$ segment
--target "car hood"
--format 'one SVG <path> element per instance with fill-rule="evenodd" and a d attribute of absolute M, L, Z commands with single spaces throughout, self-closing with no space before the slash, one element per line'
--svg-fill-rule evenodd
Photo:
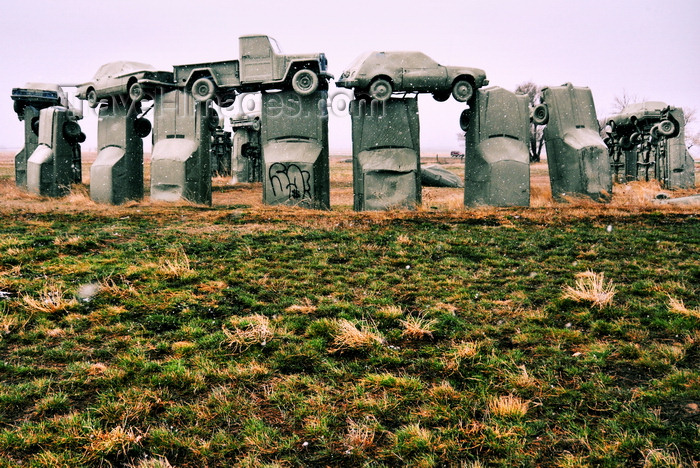
<path fill-rule="evenodd" d="M 461 75 L 470 75 L 474 77 L 475 83 L 477 87 L 487 86 L 489 82 L 486 78 L 486 72 L 482 69 L 477 68 L 465 67 L 445 66 L 448 72 L 449 78 L 454 78 Z"/>

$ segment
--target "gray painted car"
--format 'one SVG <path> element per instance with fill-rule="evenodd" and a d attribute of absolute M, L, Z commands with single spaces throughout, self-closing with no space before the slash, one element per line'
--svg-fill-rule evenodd
<path fill-rule="evenodd" d="M 466 102 L 472 98 L 476 89 L 488 84 L 484 70 L 476 68 L 445 66 L 441 65 L 423 53 L 414 51 L 402 51 L 384 52 L 372 51 L 360 55 L 342 74 L 336 85 L 345 88 L 354 88 L 357 96 L 367 95 L 382 102 L 388 100 L 393 92 L 405 92 L 432 93 L 436 100 L 445 101 L 452 95 L 458 102 Z"/>
<path fill-rule="evenodd" d="M 149 64 L 126 61 L 117 61 L 105 64 L 100 67 L 91 81 L 78 85 L 76 96 L 80 99 L 87 100 L 89 107 L 96 107 L 102 99 L 113 96 L 127 94 L 135 102 L 141 101 L 145 96 L 145 87 L 164 86 L 173 87 L 173 72 L 159 71 Z"/>

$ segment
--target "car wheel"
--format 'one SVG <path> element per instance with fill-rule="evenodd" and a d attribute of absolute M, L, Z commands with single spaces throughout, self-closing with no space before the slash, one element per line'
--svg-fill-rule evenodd
<path fill-rule="evenodd" d="M 373 81 L 369 89 L 369 93 L 372 98 L 381 101 L 386 101 L 390 98 L 393 91 L 392 84 L 388 81 L 384 79 L 380 78 Z"/>
<path fill-rule="evenodd" d="M 38 116 L 37 117 L 33 117 L 31 121 L 31 128 L 34 134 L 38 136 L 39 131 L 40 119 Z"/>
<path fill-rule="evenodd" d="M 219 105 L 221 108 L 226 109 L 232 107 L 235 102 L 236 96 L 235 94 L 230 94 L 223 97 Z"/>
<path fill-rule="evenodd" d="M 133 83 L 128 91 L 129 96 L 132 101 L 136 103 L 142 101 L 145 97 L 145 92 L 142 85 L 138 83 Z"/>
<path fill-rule="evenodd" d="M 460 80 L 455 82 L 452 88 L 452 96 L 459 102 L 466 102 L 471 99 L 474 93 L 474 88 L 472 84 L 468 81 L 464 80 Z"/>
<path fill-rule="evenodd" d="M 14 112 L 21 118 L 23 118 L 24 111 L 25 107 L 25 105 L 19 101 L 15 101 L 13 105 Z"/>
<path fill-rule="evenodd" d="M 91 88 L 92 89 L 89 89 L 86 95 L 86 99 L 88 104 L 90 108 L 95 108 L 99 105 L 99 100 L 97 94 L 95 90 Z"/>
<path fill-rule="evenodd" d="M 145 118 L 136 118 L 133 124 L 134 128 L 134 132 L 138 138 L 144 138 L 150 134 L 152 127 L 151 122 Z"/>
<path fill-rule="evenodd" d="M 259 132 L 261 128 L 261 125 L 260 118 L 256 117 L 253 121 L 251 128 L 256 132 Z"/>
<path fill-rule="evenodd" d="M 73 121 L 66 121 L 63 126 L 63 137 L 71 143 L 77 142 L 80 137 L 81 133 L 81 129 L 78 123 Z"/>
<path fill-rule="evenodd" d="M 293 76 L 292 81 L 292 89 L 298 94 L 304 96 L 312 94 L 318 89 L 319 81 L 318 75 L 312 71 L 307 69 L 298 70 Z"/>
<path fill-rule="evenodd" d="M 546 125 L 549 119 L 549 115 L 548 106 L 545 104 L 539 104 L 533 109 L 532 116 L 532 122 L 536 125 Z"/>
<path fill-rule="evenodd" d="M 622 149 L 626 151 L 632 149 L 633 145 L 631 141 L 630 140 L 629 136 L 625 135 L 623 135 L 619 140 L 619 144 L 621 148 Z"/>
<path fill-rule="evenodd" d="M 448 100 L 450 96 L 450 92 L 435 92 L 434 94 L 433 92 L 433 97 L 436 101 L 440 102 L 444 102 Z"/>
<path fill-rule="evenodd" d="M 467 132 L 469 127 L 470 121 L 471 111 L 467 109 L 464 109 L 460 115 L 459 121 L 460 127 L 462 131 Z"/>
<path fill-rule="evenodd" d="M 203 77 L 198 79 L 193 83 L 192 87 L 191 92 L 195 101 L 199 102 L 203 102 L 213 98 L 216 93 L 216 86 L 211 79 L 206 77 Z"/>
<path fill-rule="evenodd" d="M 668 137 L 674 134 L 676 130 L 676 126 L 672 121 L 668 120 L 663 120 L 658 123 L 658 130 L 657 130 L 660 135 Z"/>

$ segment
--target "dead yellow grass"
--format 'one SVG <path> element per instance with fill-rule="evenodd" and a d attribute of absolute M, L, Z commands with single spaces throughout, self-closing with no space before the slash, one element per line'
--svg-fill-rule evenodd
<path fill-rule="evenodd" d="M 360 423 L 358 423 L 351 419 L 348 419 L 348 428 L 345 439 L 345 443 L 349 451 L 357 453 L 361 453 L 370 448 L 374 445 L 376 434 L 377 421 L 372 418 L 367 421 Z"/>
<path fill-rule="evenodd" d="M 160 262 L 159 271 L 167 277 L 184 279 L 192 277 L 195 272 L 190 267 L 190 261 L 182 245 L 178 245 L 173 249 L 171 249 L 168 253 L 170 257 Z"/>
<path fill-rule="evenodd" d="M 301 304 L 295 304 L 290 306 L 285 309 L 285 312 L 290 313 L 308 314 L 312 314 L 316 312 L 317 308 L 308 298 L 304 298 Z"/>
<path fill-rule="evenodd" d="M 579 302 L 589 302 L 598 307 L 603 308 L 611 303 L 616 291 L 614 286 L 611 282 L 605 283 L 604 273 L 595 273 L 591 271 L 586 271 L 576 275 L 575 287 L 565 286 L 563 297 Z"/>
<path fill-rule="evenodd" d="M 508 395 L 504 396 L 496 397 L 489 401 L 488 408 L 491 414 L 498 417 L 513 418 L 523 417 L 526 415 L 529 408 L 529 403 L 514 395 Z"/>
<path fill-rule="evenodd" d="M 135 431 L 133 427 L 125 428 L 120 425 L 110 430 L 98 430 L 92 433 L 89 445 L 86 447 L 87 457 L 90 461 L 95 461 L 109 455 L 117 455 L 126 456 L 130 449 L 134 446 L 139 444 L 143 437 Z"/>
<path fill-rule="evenodd" d="M 693 318 L 700 319 L 700 310 L 689 309 L 684 305 L 683 301 L 669 296 L 669 310 L 673 313 L 687 317 L 691 317 Z"/>
<path fill-rule="evenodd" d="M 403 309 L 399 306 L 391 305 L 387 305 L 389 306 L 384 306 L 379 309 L 376 313 L 377 317 L 385 319 L 389 319 L 393 320 L 402 317 L 404 313 Z"/>
<path fill-rule="evenodd" d="M 23 296 L 23 301 L 30 312 L 41 313 L 54 313 L 67 310 L 69 308 L 77 305 L 77 301 L 75 297 L 70 296 L 59 286 L 55 284 L 48 284 L 44 286 L 37 298 L 26 295 Z"/>
<path fill-rule="evenodd" d="M 233 317 L 228 321 L 233 328 L 231 331 L 225 326 L 221 326 L 226 338 L 227 345 L 237 352 L 242 352 L 254 345 L 260 345 L 265 346 L 275 335 L 275 330 L 269 319 L 265 316 L 259 314 L 255 314 L 244 317 Z"/>
<path fill-rule="evenodd" d="M 436 322 L 435 320 L 429 320 L 422 317 L 409 316 L 406 320 L 399 320 L 404 329 L 402 332 L 402 336 L 409 339 L 419 340 L 426 338 L 432 338 L 432 332 Z"/>
<path fill-rule="evenodd" d="M 339 352 L 355 350 L 362 350 L 370 348 L 383 342 L 382 338 L 376 331 L 363 329 L 358 329 L 356 325 L 344 318 L 339 320 L 335 320 L 336 330 L 333 340 L 333 348 L 330 349 L 331 352 Z"/>

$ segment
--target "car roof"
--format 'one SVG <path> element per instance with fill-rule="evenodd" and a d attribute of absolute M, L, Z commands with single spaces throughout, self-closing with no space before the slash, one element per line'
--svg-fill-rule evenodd
<path fill-rule="evenodd" d="M 108 63 L 102 65 L 94 75 L 94 79 L 109 77 L 115 77 L 141 71 L 157 71 L 152 65 L 138 62 L 126 61 L 116 61 Z"/>
<path fill-rule="evenodd" d="M 437 65 L 437 62 L 422 52 L 416 51 L 368 51 L 357 57 L 346 69 L 349 70 L 359 68 L 366 64 L 372 66 L 380 63 L 383 65 L 404 67 L 419 66 L 427 61 Z"/>

